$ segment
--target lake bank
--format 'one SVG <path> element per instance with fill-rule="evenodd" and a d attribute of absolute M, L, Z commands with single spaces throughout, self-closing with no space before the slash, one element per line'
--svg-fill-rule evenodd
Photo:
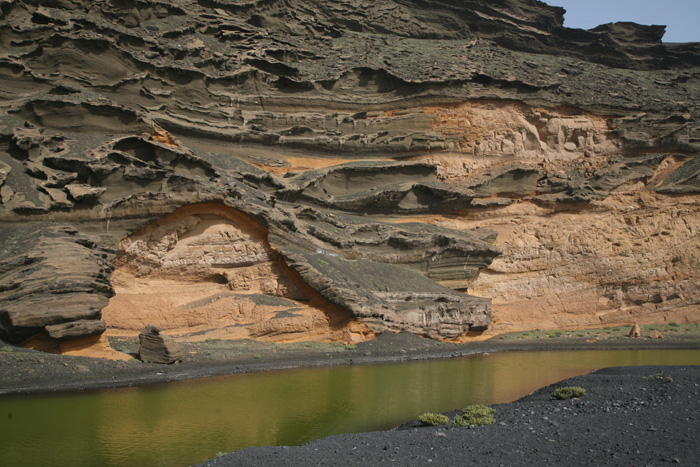
<path fill-rule="evenodd" d="M 331 436 L 299 446 L 281 446 L 244 449 L 203 463 L 207 467 L 221 467 L 237 465 L 283 466 L 332 465 L 382 465 L 388 461 L 399 465 L 500 465 L 523 466 L 548 465 L 637 465 L 694 464 L 700 452 L 695 438 L 700 427 L 700 400 L 698 389 L 700 367 L 653 366 L 605 368 L 586 375 L 568 379 L 541 389 L 515 402 L 495 406 L 495 424 L 473 428 L 423 427 L 416 421 L 388 431 Z M 551 398 L 554 387 L 581 386 L 588 392 L 583 398 L 561 401 Z M 448 413 L 452 419 L 459 412 Z"/>
<path fill-rule="evenodd" d="M 350 365 L 255 372 L 116 389 L 0 397 L 0 445 L 0 465 L 48 465 L 72 467 L 149 465 L 155 467 L 185 467 L 198 464 L 221 454 L 262 446 L 297 446 L 334 435 L 389 430 L 413 420 L 425 412 L 444 413 L 473 404 L 507 404 L 558 381 L 587 374 L 597 369 L 621 366 L 700 365 L 700 350 L 603 350 L 500 352 L 463 357 L 368 365 Z"/>
<path fill-rule="evenodd" d="M 44 393 L 125 387 L 221 375 L 297 368 L 382 363 L 456 357 L 496 352 L 545 350 L 616 350 L 639 349 L 700 349 L 700 325 L 661 325 L 643 326 L 643 337 L 635 339 L 626 337 L 627 328 L 566 331 L 534 331 L 508 334 L 483 341 L 464 344 L 453 344 L 426 339 L 407 333 L 384 333 L 374 340 L 351 346 L 310 342 L 290 344 L 279 344 L 250 341 L 227 341 L 219 340 L 185 343 L 186 361 L 176 365 L 163 365 L 144 363 L 137 361 L 114 361 L 43 353 L 0 343 L 0 395 Z M 112 346 L 121 351 L 134 354 L 138 349 L 138 339 L 112 338 Z M 652 330 L 662 332 L 664 339 L 654 339 L 647 337 Z"/>

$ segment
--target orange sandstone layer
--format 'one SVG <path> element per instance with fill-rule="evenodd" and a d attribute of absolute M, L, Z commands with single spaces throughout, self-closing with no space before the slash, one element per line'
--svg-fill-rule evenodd
<path fill-rule="evenodd" d="M 454 229 L 470 229 L 477 225 L 498 231 L 496 244 L 504 253 L 467 285 L 470 294 L 492 298 L 493 323 L 486 335 L 518 330 L 595 327 L 641 323 L 677 322 L 683 323 L 700 321 L 700 277 L 697 272 L 700 264 L 700 208 L 692 196 L 666 197 L 643 191 L 625 193 L 616 193 L 587 209 L 571 212 L 554 212 L 523 200 L 504 208 L 453 216 L 424 216 L 421 220 Z"/>

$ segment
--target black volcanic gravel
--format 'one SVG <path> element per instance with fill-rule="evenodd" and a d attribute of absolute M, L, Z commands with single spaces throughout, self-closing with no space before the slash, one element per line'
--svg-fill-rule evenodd
<path fill-rule="evenodd" d="M 588 465 L 623 466 L 700 465 L 700 366 L 647 366 L 609 368 L 567 380 L 539 390 L 514 403 L 493 406 L 496 410 L 496 423 L 490 426 L 455 428 L 420 427 L 418 422 L 406 424 L 391 431 L 333 436 L 296 447 L 271 447 L 249 448 L 205 462 L 200 466 L 297 466 L 398 465 L 407 466 L 430 465 L 537 466 Z M 564 386 L 582 386 L 589 392 L 580 399 L 561 401 L 551 399 L 553 389 Z"/>

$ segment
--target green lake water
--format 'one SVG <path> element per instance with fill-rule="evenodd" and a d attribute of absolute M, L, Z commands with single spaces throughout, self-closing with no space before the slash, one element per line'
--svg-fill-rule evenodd
<path fill-rule="evenodd" d="M 236 375 L 134 388 L 61 395 L 0 397 L 0 466 L 185 466 L 199 463 L 220 453 L 261 445 L 296 445 L 333 434 L 387 429 L 412 419 L 425 412 L 447 412 L 472 403 L 493 404 L 513 401 L 543 386 L 606 366 L 657 365 L 700 365 L 700 350 L 514 352 L 408 363 L 293 370 Z"/>

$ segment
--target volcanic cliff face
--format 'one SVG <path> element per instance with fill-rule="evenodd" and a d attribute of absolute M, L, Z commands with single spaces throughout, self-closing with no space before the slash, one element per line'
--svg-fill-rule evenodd
<path fill-rule="evenodd" d="M 0 329 L 3 338 L 62 351 L 96 342 L 103 333 L 136 335 L 148 323 L 180 336 L 357 342 L 386 330 L 406 330 L 434 338 L 464 340 L 479 333 L 524 328 L 580 327 L 637 322 L 700 320 L 699 264 L 700 117 L 700 44 L 662 44 L 663 27 L 616 23 L 586 31 L 563 28 L 563 10 L 534 0 L 230 1 L 226 0 L 108 1 L 57 0 L 49 2 L 2 0 L 0 4 Z"/>

